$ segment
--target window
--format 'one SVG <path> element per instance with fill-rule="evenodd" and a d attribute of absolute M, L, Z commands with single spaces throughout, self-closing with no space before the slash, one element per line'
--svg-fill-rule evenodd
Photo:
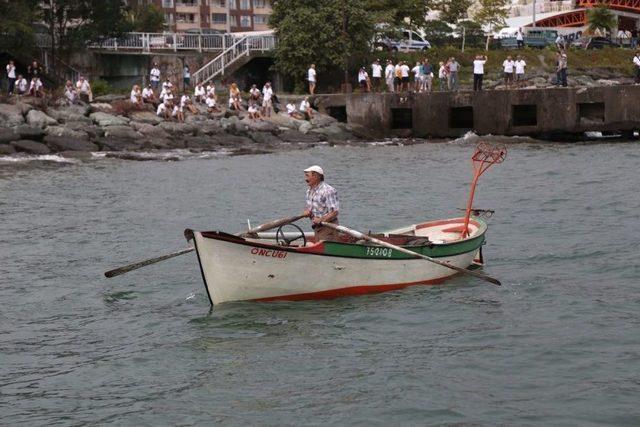
<path fill-rule="evenodd" d="M 250 28 L 251 26 L 251 17 L 249 16 L 244 15 L 240 17 L 240 26 L 244 28 Z"/>
<path fill-rule="evenodd" d="M 251 7 L 250 0 L 240 0 L 240 9 L 243 10 L 247 10 L 251 9 Z"/>
<path fill-rule="evenodd" d="M 233 27 L 238 27 L 238 17 L 234 15 L 231 15 L 230 18 L 230 26 Z"/>
<path fill-rule="evenodd" d="M 174 7 L 174 3 L 173 0 L 163 0 L 162 3 L 162 7 L 166 8 L 170 8 Z"/>
<path fill-rule="evenodd" d="M 254 5 L 254 8 L 264 8 L 268 7 L 268 4 L 266 0 L 255 0 L 253 1 Z"/>
<path fill-rule="evenodd" d="M 193 14 L 177 14 L 176 17 L 176 22 L 179 23 L 194 23 L 195 21 L 195 15 Z"/>
<path fill-rule="evenodd" d="M 211 23 L 214 24 L 226 24 L 227 20 L 227 15 L 222 13 L 215 13 L 211 15 Z"/>
<path fill-rule="evenodd" d="M 211 6 L 214 7 L 222 7 L 222 8 L 226 7 L 226 0 L 211 0 Z"/>
<path fill-rule="evenodd" d="M 230 0 L 229 3 L 229 9 L 233 10 L 237 9 L 237 0 Z"/>
<path fill-rule="evenodd" d="M 267 25 L 268 23 L 268 21 L 269 15 L 254 15 L 253 20 L 254 18 L 254 24 L 257 25 Z"/>
<path fill-rule="evenodd" d="M 165 22 L 171 24 L 173 24 L 174 20 L 174 15 L 171 13 L 165 13 Z"/>

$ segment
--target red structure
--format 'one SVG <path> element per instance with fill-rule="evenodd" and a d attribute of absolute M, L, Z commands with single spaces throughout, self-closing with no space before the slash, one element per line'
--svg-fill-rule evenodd
<path fill-rule="evenodd" d="M 587 19 L 585 9 L 596 7 L 601 3 L 613 10 L 617 10 L 626 12 L 637 13 L 640 20 L 640 0 L 576 0 L 576 8 L 581 8 L 573 11 L 563 13 L 547 18 L 536 21 L 536 25 L 542 27 L 579 27 L 587 24 Z M 631 29 L 625 25 L 621 25 L 620 29 Z M 628 20 L 622 20 L 620 24 L 627 23 Z"/>

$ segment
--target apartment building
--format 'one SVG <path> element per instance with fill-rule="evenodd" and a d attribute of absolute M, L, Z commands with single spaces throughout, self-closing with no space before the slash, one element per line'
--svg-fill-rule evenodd
<path fill-rule="evenodd" d="M 165 23 L 168 30 L 180 32 L 192 29 L 209 29 L 235 32 L 258 31 L 268 30 L 268 19 L 272 12 L 271 0 L 128 0 L 128 5 L 135 6 L 149 4 L 154 4 L 162 10 L 165 16 Z"/>

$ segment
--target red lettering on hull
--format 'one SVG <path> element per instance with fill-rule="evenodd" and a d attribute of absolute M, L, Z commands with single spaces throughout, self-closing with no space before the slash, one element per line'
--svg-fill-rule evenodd
<path fill-rule="evenodd" d="M 287 252 L 283 251 L 273 250 L 269 249 L 257 248 L 252 248 L 250 252 L 253 256 L 254 255 L 283 259 L 287 257 Z"/>

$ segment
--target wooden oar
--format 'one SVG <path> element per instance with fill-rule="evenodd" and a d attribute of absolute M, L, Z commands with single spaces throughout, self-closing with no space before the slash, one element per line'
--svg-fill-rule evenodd
<path fill-rule="evenodd" d="M 321 222 L 322 225 L 352 236 L 357 239 L 361 239 L 369 241 L 380 246 L 386 247 L 415 257 L 423 259 L 442 266 L 446 267 L 464 274 L 470 275 L 501 287 L 501 282 L 494 278 L 484 274 L 458 267 L 447 262 L 441 261 L 396 245 L 383 241 L 347 227 L 325 222 Z"/>
<path fill-rule="evenodd" d="M 195 250 L 192 246 L 175 252 L 126 265 L 106 272 L 104 273 L 107 278 L 111 278 L 150 265 L 191 252 Z M 263 231 L 269 230 L 298 220 L 305 217 L 305 214 L 292 217 L 279 219 L 264 224 L 240 234 L 239 237 L 247 237 Z"/>

